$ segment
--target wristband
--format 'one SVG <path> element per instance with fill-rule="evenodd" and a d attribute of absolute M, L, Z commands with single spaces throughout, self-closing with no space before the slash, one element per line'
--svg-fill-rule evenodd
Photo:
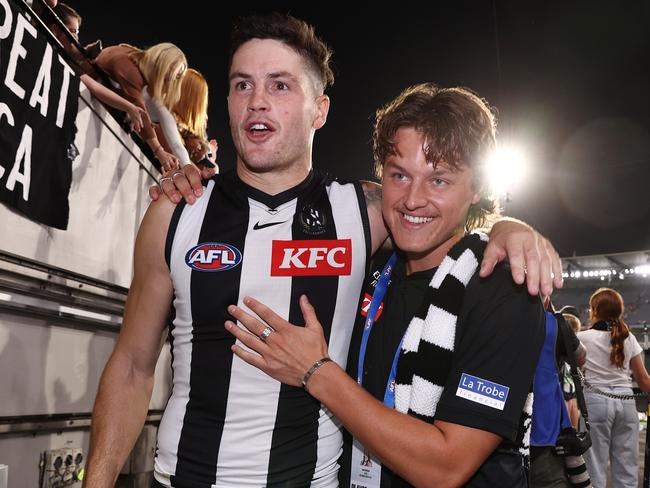
<path fill-rule="evenodd" d="M 324 357 L 314 363 L 311 367 L 305 374 L 302 380 L 302 385 L 305 390 L 308 391 L 307 384 L 313 374 L 322 366 L 326 363 L 333 361 L 328 357 Z"/>

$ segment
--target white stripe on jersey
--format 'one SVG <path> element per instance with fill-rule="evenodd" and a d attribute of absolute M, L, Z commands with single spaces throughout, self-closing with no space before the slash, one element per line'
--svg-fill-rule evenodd
<path fill-rule="evenodd" d="M 159 426 L 154 472 L 168 477 L 175 472 L 178 446 L 190 390 L 190 368 L 192 353 L 192 312 L 189 294 L 175 293 L 173 304 L 176 314 L 173 323 L 172 337 L 173 343 L 173 389 Z M 210 181 L 204 191 L 204 195 L 193 205 L 185 205 L 179 220 L 177 229 L 189 229 L 185 232 L 176 232 L 172 245 L 170 259 L 170 269 L 174 290 L 190 290 L 191 268 L 185 264 L 185 252 L 198 243 L 202 224 L 214 185 L 214 181 Z M 156 477 L 159 482 L 168 485 L 170 480 Z"/>
<path fill-rule="evenodd" d="M 242 473 L 246 473 L 246 478 L 255 486 L 265 486 L 267 479 L 267 470 L 281 384 L 254 367 L 235 356 L 233 360 L 225 423 L 222 436 L 218 459 L 216 488 L 241 487 Z M 268 207 L 249 198 L 249 220 L 247 237 L 243 251 L 245 258 L 242 263 L 238 306 L 247 309 L 243 302 L 244 297 L 249 296 L 260 300 L 281 316 L 288 317 L 291 289 L 291 277 L 270 276 L 271 244 L 273 239 L 292 240 L 292 223 L 297 201 L 293 200 L 278 207 L 277 212 L 269 213 Z M 283 223 L 254 230 L 256 224 L 262 225 L 274 222 Z M 264 405 L 260 409 L 259 398 L 265 398 Z M 241 342 L 237 341 L 238 345 L 245 347 Z"/>

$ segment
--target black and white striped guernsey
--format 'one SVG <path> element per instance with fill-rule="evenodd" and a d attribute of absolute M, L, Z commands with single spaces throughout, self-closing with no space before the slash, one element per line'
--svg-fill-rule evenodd
<path fill-rule="evenodd" d="M 184 488 L 290 486 L 337 487 L 337 462 L 342 442 L 338 424 L 326 410 L 302 389 L 283 385 L 232 355 L 230 348 L 235 339 L 224 329 L 228 304 L 242 304 L 243 296 L 254 296 L 294 324 L 304 324 L 297 299 L 305 293 L 315 307 L 325 331 L 331 357 L 345 368 L 348 346 L 370 249 L 369 224 L 361 184 L 341 183 L 313 172 L 298 186 L 272 197 L 242 183 L 233 172 L 211 179 L 197 204 L 178 206 L 172 219 L 165 249 L 175 292 L 170 317 L 173 379 L 172 392 L 160 424 L 155 464 L 155 478 L 164 485 Z"/>

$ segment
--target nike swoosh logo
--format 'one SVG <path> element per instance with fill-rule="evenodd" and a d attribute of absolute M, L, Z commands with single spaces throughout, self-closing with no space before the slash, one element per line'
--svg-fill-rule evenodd
<path fill-rule="evenodd" d="M 261 226 L 258 221 L 253 227 L 254 230 L 259 230 L 268 227 L 281 224 L 287 221 L 282 221 L 280 222 L 273 222 L 265 224 L 261 224 Z"/>

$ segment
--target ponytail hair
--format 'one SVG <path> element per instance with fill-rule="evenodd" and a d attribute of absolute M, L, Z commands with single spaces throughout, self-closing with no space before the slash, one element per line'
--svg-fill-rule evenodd
<path fill-rule="evenodd" d="M 630 333 L 630 329 L 623 319 L 624 304 L 622 296 L 615 290 L 608 288 L 601 288 L 592 295 L 589 302 L 593 321 L 605 321 L 608 325 L 611 332 L 610 341 L 611 347 L 610 360 L 617 368 L 622 368 L 624 363 L 624 343 Z"/>

